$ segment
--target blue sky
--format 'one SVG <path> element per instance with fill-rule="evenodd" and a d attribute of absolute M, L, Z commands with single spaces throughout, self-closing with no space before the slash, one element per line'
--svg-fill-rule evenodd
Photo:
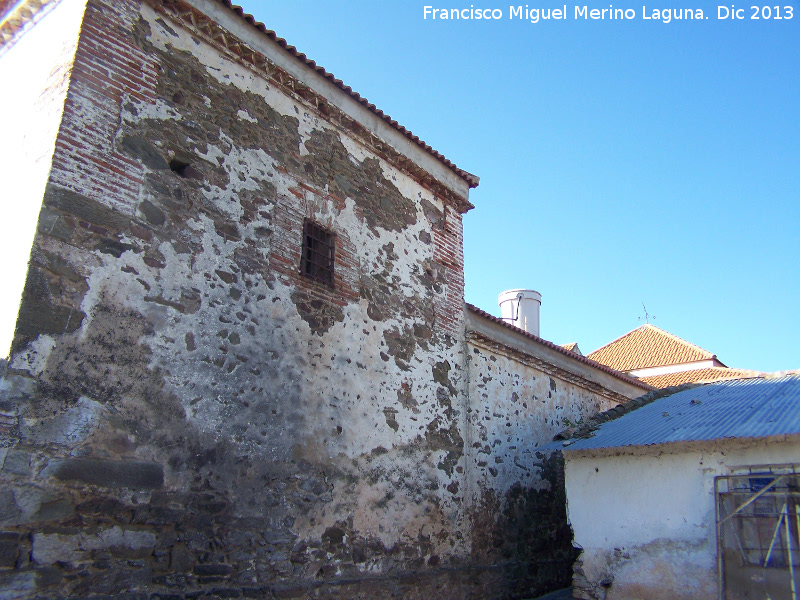
<path fill-rule="evenodd" d="M 498 316 L 497 295 L 507 288 L 532 288 L 542 293 L 541 336 L 556 343 L 577 342 L 586 354 L 645 322 L 643 303 L 654 324 L 717 354 L 729 366 L 771 371 L 800 368 L 800 5 L 780 4 L 784 18 L 792 5 L 793 19 L 750 20 L 753 10 L 742 3 L 744 20 L 717 20 L 717 3 L 644 5 L 649 16 L 654 8 L 702 8 L 706 20 L 643 20 L 643 3 L 613 3 L 614 8 L 634 9 L 633 20 L 574 20 L 574 4 L 566 4 L 568 19 L 533 22 L 508 19 L 510 3 L 305 0 L 278 2 L 248 0 L 242 7 L 461 167 L 482 177 L 471 198 L 476 208 L 464 216 L 466 300 Z M 502 20 L 423 20 L 424 5 L 440 8 L 494 8 L 502 10 Z M 564 3 L 527 3 L 531 7 L 559 9 Z"/>

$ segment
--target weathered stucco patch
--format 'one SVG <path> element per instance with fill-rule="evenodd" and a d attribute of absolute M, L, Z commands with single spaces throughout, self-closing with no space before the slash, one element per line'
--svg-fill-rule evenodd
<path fill-rule="evenodd" d="M 302 290 L 297 290 L 292 293 L 291 298 L 296 307 L 299 314 L 308 325 L 311 331 L 316 334 L 321 335 L 327 332 L 336 321 L 342 321 L 344 318 L 344 314 L 341 308 L 322 298 L 315 297 Z"/>
<path fill-rule="evenodd" d="M 171 11 L 190 7 L 91 0 L 88 9 L 98 23 L 112 22 L 119 47 L 129 44 L 147 90 L 128 89 L 108 98 L 74 80 L 76 104 L 64 127 L 75 127 L 87 114 L 104 126 L 92 149 L 112 173 L 129 173 L 128 188 L 57 172 L 40 220 L 29 305 L 40 320 L 20 336 L 15 365 L 19 376 L 38 374 L 37 388 L 0 420 L 13 424 L 20 445 L 1 460 L 12 482 L 0 498 L 5 524 L 26 531 L 8 543 L 16 559 L 47 576 L 34 582 L 41 597 L 58 589 L 75 597 L 129 591 L 159 595 L 208 593 L 233 596 L 430 597 L 433 590 L 452 597 L 520 597 L 547 579 L 528 577 L 545 559 L 524 536 L 546 536 L 532 516 L 546 514 L 555 487 L 528 445 L 516 443 L 540 423 L 534 407 L 544 376 L 511 380 L 487 368 L 503 359 L 468 359 L 463 335 L 460 216 L 434 181 L 385 145 L 352 121 L 332 117 L 304 85 L 274 64 L 263 74 L 220 51 L 212 28 L 189 31 Z M 304 221 L 311 220 L 335 235 L 334 285 L 312 281 L 300 273 Z M 579 394 L 558 382 L 553 404 Z M 103 64 L 114 78 L 115 59 Z"/>

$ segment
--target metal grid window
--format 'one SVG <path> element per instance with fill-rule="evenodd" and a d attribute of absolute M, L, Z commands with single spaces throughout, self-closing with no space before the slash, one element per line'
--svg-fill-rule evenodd
<path fill-rule="evenodd" d="M 304 223 L 302 256 L 301 261 L 301 274 L 306 277 L 332 287 L 334 286 L 334 266 L 335 234 L 306 219 Z"/>
<path fill-rule="evenodd" d="M 728 475 L 715 478 L 717 505 L 718 555 L 720 570 L 721 597 L 729 600 L 770 598 L 774 600 L 797 600 L 800 593 L 800 503 L 800 465 L 771 465 L 736 469 Z"/>

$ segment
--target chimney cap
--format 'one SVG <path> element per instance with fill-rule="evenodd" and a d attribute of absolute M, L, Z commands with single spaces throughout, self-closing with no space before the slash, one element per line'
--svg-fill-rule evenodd
<path fill-rule="evenodd" d="M 539 311 L 541 304 L 541 294 L 535 290 L 525 289 L 513 289 L 502 292 L 498 297 L 498 303 L 501 309 L 501 319 L 517 327 L 539 337 Z"/>
<path fill-rule="evenodd" d="M 498 303 L 501 304 L 506 301 L 521 298 L 527 300 L 534 300 L 541 303 L 542 294 L 537 291 L 529 289 L 510 289 L 512 290 L 507 290 L 499 294 L 498 299 Z"/>

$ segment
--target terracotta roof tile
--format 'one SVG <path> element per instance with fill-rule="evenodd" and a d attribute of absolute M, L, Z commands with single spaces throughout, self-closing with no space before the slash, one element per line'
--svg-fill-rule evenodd
<path fill-rule="evenodd" d="M 664 388 L 679 385 L 686 383 L 699 383 L 729 379 L 738 379 L 764 376 L 764 373 L 756 371 L 723 367 L 711 367 L 708 368 L 684 371 L 673 373 L 640 378 L 640 380 L 645 382 L 657 388 Z"/>
<path fill-rule="evenodd" d="M 587 355 L 591 359 L 618 370 L 626 372 L 637 369 L 678 364 L 697 361 L 715 359 L 715 355 L 674 335 L 660 329 L 651 324 L 645 324 Z"/>
<path fill-rule="evenodd" d="M 572 342 L 574 343 L 563 344 L 560 346 L 567 350 L 571 352 L 573 352 L 577 354 L 583 355 L 578 346 L 578 342 Z"/>

